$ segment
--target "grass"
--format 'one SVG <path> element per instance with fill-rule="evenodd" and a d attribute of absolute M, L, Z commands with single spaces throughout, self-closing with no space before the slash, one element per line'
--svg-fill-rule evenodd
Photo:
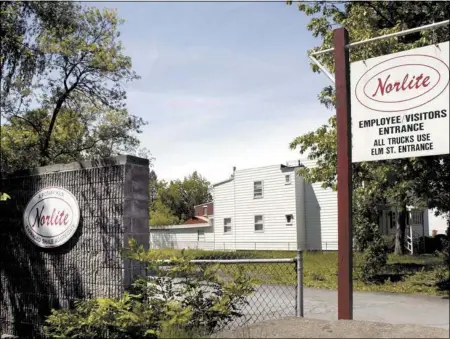
<path fill-rule="evenodd" d="M 433 295 L 448 295 L 448 281 L 440 289 L 436 283 L 448 279 L 448 268 L 443 268 L 443 257 L 431 255 L 414 256 L 406 255 L 402 256 L 390 255 L 385 269 L 375 278 L 373 283 L 365 283 L 356 278 L 356 271 L 361 262 L 361 257 L 360 253 L 354 253 L 354 291 L 361 291 L 403 293 Z M 337 289 L 337 252 L 304 252 L 304 286 L 314 288 Z M 290 264 L 244 264 L 246 272 L 259 284 L 273 284 L 296 285 L 296 275 L 294 265 Z M 224 259 L 239 258 L 294 258 L 297 253 L 289 251 L 239 251 L 233 252 L 188 250 L 198 258 Z M 236 265 L 224 265 L 222 270 L 225 274 L 237 269 Z"/>
<path fill-rule="evenodd" d="M 199 330 L 187 330 L 182 328 L 178 328 L 175 326 L 164 329 L 159 335 L 158 338 L 163 339 L 198 339 L 209 338 L 209 334 L 208 336 L 205 331 Z"/>

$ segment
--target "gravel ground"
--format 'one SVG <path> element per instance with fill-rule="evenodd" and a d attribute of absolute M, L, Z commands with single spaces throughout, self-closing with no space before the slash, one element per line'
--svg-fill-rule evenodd
<path fill-rule="evenodd" d="M 425 326 L 391 324 L 350 320 L 331 321 L 314 319 L 302 319 L 289 317 L 275 320 L 270 320 L 254 324 L 241 328 L 216 334 L 213 338 L 316 338 L 450 338 L 449 329 L 427 327 Z"/>

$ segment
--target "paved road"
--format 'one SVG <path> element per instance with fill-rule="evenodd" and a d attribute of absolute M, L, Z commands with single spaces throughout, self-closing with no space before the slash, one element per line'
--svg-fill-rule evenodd
<path fill-rule="evenodd" d="M 449 299 L 445 297 L 413 295 L 378 293 L 354 292 L 354 320 L 371 321 L 393 324 L 414 324 L 449 329 Z M 253 323 L 259 321 L 295 315 L 295 287 L 289 286 L 271 286 L 265 285 L 259 287 L 249 299 L 249 306 L 244 310 L 246 323 Z M 337 292 L 327 290 L 304 288 L 304 318 L 330 320 L 337 320 Z M 245 319 L 240 319 L 240 325 Z"/>

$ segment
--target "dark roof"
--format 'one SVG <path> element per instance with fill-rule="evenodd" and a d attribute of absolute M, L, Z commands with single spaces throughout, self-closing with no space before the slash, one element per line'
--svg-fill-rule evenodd
<path fill-rule="evenodd" d="M 305 167 L 299 160 L 298 163 L 299 164 L 288 164 L 284 165 L 286 164 L 281 164 L 280 167 L 282 169 L 291 169 Z"/>
<path fill-rule="evenodd" d="M 212 185 L 213 187 L 229 182 L 233 180 L 234 179 L 232 176 L 231 178 L 224 180 L 220 182 L 216 183 Z"/>

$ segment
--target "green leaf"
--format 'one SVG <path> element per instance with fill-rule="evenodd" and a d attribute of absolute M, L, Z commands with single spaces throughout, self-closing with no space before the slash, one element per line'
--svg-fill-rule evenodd
<path fill-rule="evenodd" d="M 5 201 L 7 200 L 12 198 L 6 193 L 1 193 L 0 191 L 0 201 Z"/>

